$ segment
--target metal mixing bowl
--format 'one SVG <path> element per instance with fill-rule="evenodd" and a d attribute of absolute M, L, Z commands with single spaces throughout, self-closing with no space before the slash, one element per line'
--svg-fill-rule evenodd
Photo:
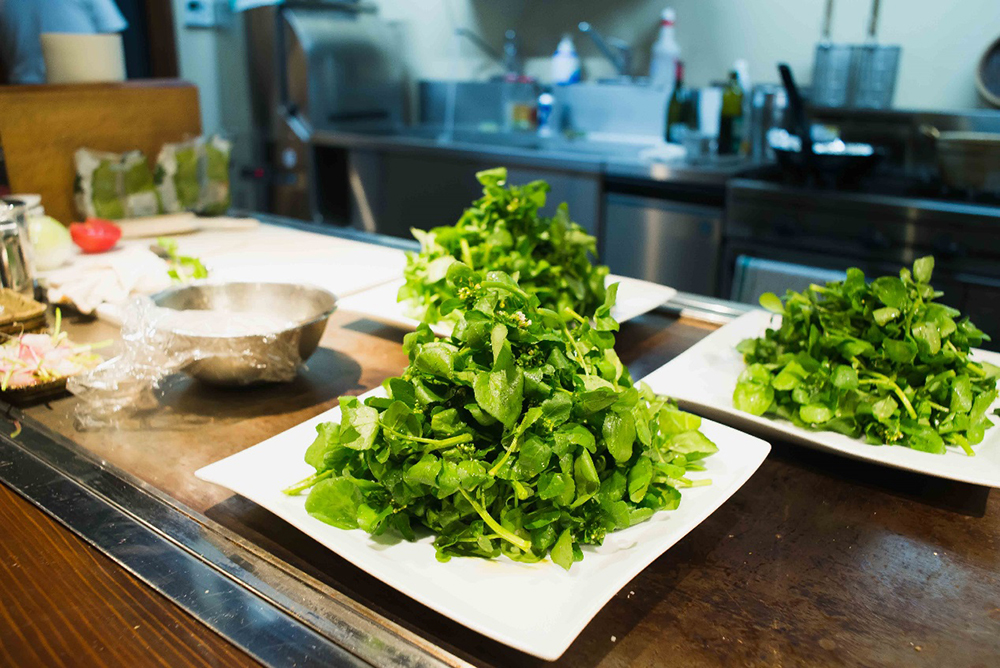
<path fill-rule="evenodd" d="M 268 369 L 269 364 L 288 366 L 307 359 L 315 352 L 330 315 L 336 310 L 336 296 L 318 287 L 287 283 L 257 282 L 224 282 L 202 281 L 168 289 L 151 296 L 157 306 L 180 311 L 199 310 L 216 310 L 225 313 L 263 314 L 276 317 L 294 324 L 279 331 L 263 334 L 203 336 L 173 329 L 174 337 L 197 350 L 220 351 L 217 355 L 209 354 L 185 367 L 186 372 L 203 381 L 217 385 L 236 386 L 274 379 L 267 372 L 282 370 Z M 298 359 L 291 359 L 297 351 Z"/>

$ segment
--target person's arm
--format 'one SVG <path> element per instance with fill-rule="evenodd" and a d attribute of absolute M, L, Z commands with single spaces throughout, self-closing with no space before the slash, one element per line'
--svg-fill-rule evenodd
<path fill-rule="evenodd" d="M 95 31 L 99 33 L 114 33 L 124 31 L 129 25 L 113 0 L 88 0 L 87 5 L 93 20 Z"/>
<path fill-rule="evenodd" d="M 0 0 L 0 58 L 7 83 L 15 84 L 32 84 L 45 82 L 44 64 L 38 37 L 40 27 L 37 15 L 23 0 Z"/>

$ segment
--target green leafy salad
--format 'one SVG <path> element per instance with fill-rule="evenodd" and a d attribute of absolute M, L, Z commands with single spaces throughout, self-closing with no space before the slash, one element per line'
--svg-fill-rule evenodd
<path fill-rule="evenodd" d="M 782 299 L 769 292 L 760 298 L 762 306 L 782 316 L 781 327 L 768 330 L 763 337 L 744 340 L 737 347 L 748 365 L 740 377 L 733 396 L 735 408 L 757 415 L 774 415 L 809 429 L 835 431 L 876 444 L 894 444 L 943 455 L 949 445 L 961 447 L 970 456 L 974 454 L 972 447 L 983 440 L 985 430 L 993 425 L 986 415 L 997 397 L 998 366 L 970 361 L 969 350 L 989 338 L 956 310 L 934 301 L 944 293 L 934 291 L 930 283 L 934 262 L 931 256 L 916 260 L 912 270 L 902 269 L 899 276 L 883 276 L 868 284 L 861 270 L 850 268 L 844 281 L 811 286 L 803 293 L 789 291 Z"/>
<path fill-rule="evenodd" d="M 419 532 L 432 531 L 439 560 L 453 556 L 506 557 L 532 563 L 548 556 L 565 569 L 584 557 L 580 545 L 600 545 L 607 533 L 645 521 L 657 511 L 678 508 L 683 488 L 709 484 L 709 480 L 689 480 L 688 472 L 704 470 L 702 460 L 718 450 L 699 430 L 701 420 L 643 386 L 636 388 L 613 348 L 618 323 L 610 316 L 618 285 L 610 286 L 592 321 L 568 309 L 563 319 L 502 271 L 476 272 L 463 262 L 450 263 L 445 277 L 451 297 L 438 306 L 443 314 L 459 314 L 452 337 L 438 340 L 426 325 L 407 335 L 403 344 L 410 361 L 402 375 L 385 381 L 386 397 L 341 398 L 341 423 L 323 423 L 304 457 L 317 473 L 285 491 L 294 495 L 311 488 L 304 507 L 316 518 L 342 529 L 360 528 L 374 535 L 391 530 L 412 541 Z"/>
<path fill-rule="evenodd" d="M 432 324 L 450 319 L 441 307 L 457 295 L 445 277 L 452 263 L 460 261 L 476 271 L 502 271 L 513 277 L 524 291 L 537 296 L 542 306 L 558 311 L 564 307 L 589 315 L 604 301 L 607 266 L 594 266 L 589 255 L 596 254 L 596 240 L 570 219 L 566 203 L 562 204 L 551 218 L 539 215 L 539 209 L 544 207 L 549 186 L 543 181 L 535 181 L 523 186 L 507 186 L 507 169 L 497 168 L 478 173 L 477 178 L 483 186 L 483 197 L 472 204 L 455 225 L 425 231 L 413 229 L 412 233 L 421 244 L 421 252 L 409 254 L 404 274 L 406 282 L 398 291 L 398 300 L 406 303 L 409 315 L 424 322 Z"/>

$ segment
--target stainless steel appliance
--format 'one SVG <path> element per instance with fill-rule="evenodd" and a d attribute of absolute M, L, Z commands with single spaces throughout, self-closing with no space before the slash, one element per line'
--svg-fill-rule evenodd
<path fill-rule="evenodd" d="M 674 287 L 682 291 L 705 295 L 715 295 L 722 226 L 722 209 L 713 206 L 628 194 L 612 193 L 605 197 L 605 219 L 602 235 L 602 259 L 614 273 L 649 280 Z"/>
<path fill-rule="evenodd" d="M 381 19 L 369 3 L 331 0 L 290 0 L 276 7 L 260 7 L 247 12 L 247 28 L 252 70 L 261 74 L 251 83 L 255 122 L 263 141 L 259 152 L 265 156 L 269 195 L 265 207 L 273 212 L 316 221 L 334 219 L 346 224 L 349 214 L 346 154 L 317 154 L 313 140 L 316 132 L 331 131 L 386 133 L 398 131 L 407 121 L 407 73 L 400 49 L 403 40 L 397 26 Z M 325 181 L 327 186 L 319 189 L 315 184 Z"/>
<path fill-rule="evenodd" d="M 994 339 L 994 348 L 1000 339 L 1000 199 L 981 194 L 970 200 L 968 194 L 950 190 L 935 179 L 919 180 L 884 171 L 851 188 L 829 188 L 789 184 L 777 170 L 769 168 L 730 181 L 727 189 L 722 294 L 732 294 L 740 256 L 791 263 L 815 270 L 838 270 L 857 265 L 869 275 L 894 274 L 920 256 L 931 254 L 937 258 L 933 285 L 944 292 L 943 302 L 962 310 Z"/>

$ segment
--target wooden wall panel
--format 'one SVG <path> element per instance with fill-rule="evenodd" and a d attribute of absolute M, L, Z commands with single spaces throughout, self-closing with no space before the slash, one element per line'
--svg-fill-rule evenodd
<path fill-rule="evenodd" d="M 73 200 L 73 184 L 75 176 L 73 153 L 80 147 L 117 152 L 138 149 L 143 150 L 152 165 L 162 144 L 200 135 L 201 127 L 197 88 L 192 84 L 178 80 L 136 80 L 119 83 L 21 86 L 0 87 L 0 143 L 4 152 L 12 192 L 39 193 L 47 213 L 66 223 L 79 218 Z"/>

